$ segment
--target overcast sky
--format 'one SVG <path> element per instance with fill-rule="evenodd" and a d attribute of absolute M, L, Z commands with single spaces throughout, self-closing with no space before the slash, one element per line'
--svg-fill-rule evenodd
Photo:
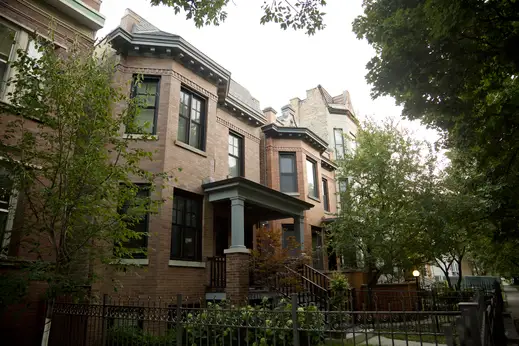
<path fill-rule="evenodd" d="M 362 0 L 329 0 L 325 10 L 326 29 L 309 38 L 303 31 L 283 30 L 276 24 L 259 25 L 263 0 L 232 0 L 227 8 L 228 17 L 224 23 L 217 27 L 211 26 L 197 29 L 192 21 L 186 19 L 182 13 L 175 15 L 172 9 L 164 6 L 152 7 L 147 0 L 102 0 L 101 13 L 106 16 L 105 28 L 98 32 L 98 37 L 102 37 L 118 26 L 125 9 L 129 8 L 162 30 L 181 36 L 215 61 L 231 72 L 232 78 L 249 90 L 253 96 L 259 100 L 262 108 L 270 106 L 279 111 L 293 97 L 306 98 L 306 90 L 316 87 L 319 83 L 333 96 L 340 94 L 344 90 L 349 90 L 355 111 L 361 120 L 368 114 L 379 120 L 387 116 L 400 117 L 401 110 L 391 97 L 372 100 L 370 96 L 370 87 L 365 80 L 366 64 L 375 53 L 366 41 L 358 40 L 352 30 L 352 21 L 362 13 Z M 434 141 L 437 137 L 436 132 L 425 128 L 417 123 L 403 122 L 419 136 Z"/>

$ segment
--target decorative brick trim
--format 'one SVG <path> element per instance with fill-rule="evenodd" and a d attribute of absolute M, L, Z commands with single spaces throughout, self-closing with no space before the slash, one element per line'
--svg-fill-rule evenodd
<path fill-rule="evenodd" d="M 146 75 L 156 75 L 171 76 L 179 81 L 186 86 L 203 95 L 213 100 L 214 101 L 218 101 L 218 96 L 212 93 L 206 89 L 177 72 L 172 69 L 145 68 L 139 67 L 131 67 L 120 64 L 117 67 L 118 70 L 125 73 L 136 73 Z"/>
<path fill-rule="evenodd" d="M 67 22 L 47 12 L 43 9 L 28 1 L 20 0 L 17 3 L 25 7 L 25 11 L 15 6 L 17 5 L 7 3 L 2 1 L 0 6 L 11 12 L 11 16 L 3 10 L 1 17 L 3 17 L 7 20 L 13 20 L 30 32 L 32 34 L 36 30 L 43 35 L 47 34 L 48 28 L 48 22 L 52 20 L 56 23 L 56 27 L 54 29 L 54 33 L 62 42 L 59 43 L 71 42 L 72 38 L 77 35 L 90 44 L 94 44 L 94 39 L 84 32 L 79 30 Z M 32 23 L 35 27 L 30 29 L 21 22 L 26 21 L 28 23 Z M 39 14 L 47 23 L 37 19 Z"/>
<path fill-rule="evenodd" d="M 267 150 L 281 152 L 303 152 L 303 149 L 299 147 L 280 147 L 269 145 L 266 148 Z"/>
<path fill-rule="evenodd" d="M 234 125 L 220 117 L 216 117 L 218 123 L 225 126 L 234 131 L 241 134 L 250 139 L 258 143 L 260 143 L 260 138 L 255 136 L 252 134 Z"/>

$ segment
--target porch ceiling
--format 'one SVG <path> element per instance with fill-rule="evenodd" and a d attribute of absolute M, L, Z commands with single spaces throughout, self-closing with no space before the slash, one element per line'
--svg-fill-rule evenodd
<path fill-rule="evenodd" d="M 264 217 L 262 221 L 271 220 L 286 217 L 302 216 L 304 211 L 313 207 L 313 204 L 304 201 L 241 177 L 236 177 L 205 184 L 202 187 L 207 195 L 210 202 L 215 202 L 227 200 L 237 197 L 243 198 L 247 204 L 253 204 L 262 208 L 258 210 L 258 216 Z M 270 214 L 268 211 L 275 212 Z"/>

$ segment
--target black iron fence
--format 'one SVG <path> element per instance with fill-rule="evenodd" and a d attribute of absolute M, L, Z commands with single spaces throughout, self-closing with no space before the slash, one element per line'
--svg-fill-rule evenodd
<path fill-rule="evenodd" d="M 159 301 L 105 297 L 103 302 L 83 304 L 55 303 L 50 340 L 50 346 L 74 345 L 117 346 L 229 345 L 265 346 L 270 345 L 392 345 L 392 341 L 401 340 L 405 344 L 413 341 L 425 345 L 442 345 L 447 343 L 446 329 L 450 338 L 457 340 L 456 319 L 462 314 L 458 311 L 396 311 L 391 309 L 370 311 L 321 311 L 315 306 L 299 307 L 295 294 L 292 299 L 279 301 L 275 303 L 266 299 L 258 306 L 235 307 L 227 303 L 209 303 L 205 306 L 185 303 L 180 295 L 175 301 Z"/>

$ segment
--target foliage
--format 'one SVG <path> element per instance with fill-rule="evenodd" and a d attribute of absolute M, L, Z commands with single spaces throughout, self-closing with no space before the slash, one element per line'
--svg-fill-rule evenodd
<path fill-rule="evenodd" d="M 0 312 L 9 305 L 21 302 L 27 293 L 28 289 L 27 279 L 19 273 L 8 273 L 0 274 Z"/>
<path fill-rule="evenodd" d="M 117 326 L 109 329 L 107 333 L 107 344 L 115 346 L 133 345 L 146 346 L 172 346 L 176 345 L 176 333 L 175 329 L 171 329 L 164 335 L 155 335 L 151 333 L 147 333 L 135 326 Z"/>
<path fill-rule="evenodd" d="M 155 212 L 162 200 L 137 197 L 138 188 L 132 181 L 147 183 L 152 197 L 157 186 L 165 182 L 165 175 L 151 173 L 140 168 L 141 160 L 152 160 L 152 153 L 131 144 L 135 140 L 123 138 L 121 129 L 125 127 L 136 130 L 138 126 L 134 120 L 142 105 L 142 100 L 129 98 L 129 84 L 117 85 L 111 81 L 116 74 L 115 66 L 107 56 L 95 56 L 91 50 L 84 50 L 76 42 L 65 52 L 50 45 L 41 44 L 38 49 L 43 55 L 39 58 L 32 58 L 23 50 L 18 50 L 18 59 L 10 63 L 17 75 L 8 83 L 12 89 L 8 94 L 10 104 L 2 104 L 2 132 L 0 136 L 1 155 L 19 196 L 19 204 L 24 206 L 22 215 L 10 234 L 12 245 L 19 246 L 34 259 L 26 268 L 33 279 L 48 282 L 47 296 L 51 297 L 76 291 L 78 287 L 84 287 L 97 278 L 98 263 L 116 263 L 119 258 L 131 258 L 134 253 L 144 253 L 146 249 L 125 247 L 126 242 L 147 236 L 131 228 L 147 213 Z M 119 212 L 126 208 L 125 215 Z"/>
<path fill-rule="evenodd" d="M 330 282 L 330 286 L 331 296 L 330 302 L 332 307 L 332 311 L 336 309 L 340 311 L 347 310 L 353 310 L 348 304 L 350 301 L 350 286 L 348 280 L 345 275 L 339 272 L 337 272 L 332 275 Z"/>
<path fill-rule="evenodd" d="M 420 119 L 426 124 L 445 131 L 446 145 L 459 151 L 459 160 L 475 165 L 476 171 L 472 178 L 472 188 L 484 201 L 483 215 L 494 225 L 494 239 L 505 243 L 519 237 L 519 161 L 518 155 L 519 149 L 519 61 L 515 50 L 519 43 L 519 3 L 515 1 L 499 0 L 491 1 L 467 0 L 418 0 L 404 1 L 382 0 L 365 0 L 364 5 L 364 14 L 354 21 L 354 30 L 359 38 L 365 38 L 374 47 L 376 54 L 368 64 L 367 80 L 373 84 L 372 96 L 391 95 L 403 106 L 403 115 L 411 119 Z"/>
<path fill-rule="evenodd" d="M 261 7 L 264 13 L 260 21 L 261 25 L 272 22 L 278 23 L 282 29 L 292 28 L 296 30 L 304 29 L 308 35 L 313 35 L 317 31 L 324 29 L 323 17 L 326 14 L 320 10 L 326 6 L 326 0 L 274 0 L 269 2 L 265 1 Z M 230 0 L 151 0 L 151 5 L 165 5 L 173 8 L 176 14 L 182 11 L 186 13 L 186 19 L 193 19 L 197 27 L 201 27 L 207 25 L 218 25 L 227 19 L 227 13 L 225 9 Z"/>
<path fill-rule="evenodd" d="M 254 275 L 254 283 L 262 285 L 269 286 L 276 280 L 278 285 L 299 286 L 301 283 L 295 272 L 297 272 L 301 265 L 310 261 L 308 257 L 300 252 L 300 244 L 296 242 L 295 237 L 289 237 L 287 247 L 282 247 L 283 232 L 280 228 L 264 227 L 257 230 L 256 243 L 256 247 L 251 252 L 251 268 Z"/>
<path fill-rule="evenodd" d="M 426 260 L 423 256 L 417 238 L 420 219 L 416 203 L 417 197 L 423 190 L 426 178 L 433 168 L 436 161 L 431 148 L 422 142 L 411 138 L 408 133 L 391 120 L 385 120 L 383 124 L 379 125 L 372 121 L 367 121 L 358 132 L 356 152 L 346 155 L 340 164 L 342 178 L 349 178 L 349 188 L 341 197 L 341 211 L 336 222 L 329 227 L 329 238 L 335 252 L 341 256 L 346 256 L 353 251 L 357 254 L 360 264 L 370 275 L 368 286 L 375 285 L 381 275 L 395 275 L 395 268 L 407 269 Z"/>

